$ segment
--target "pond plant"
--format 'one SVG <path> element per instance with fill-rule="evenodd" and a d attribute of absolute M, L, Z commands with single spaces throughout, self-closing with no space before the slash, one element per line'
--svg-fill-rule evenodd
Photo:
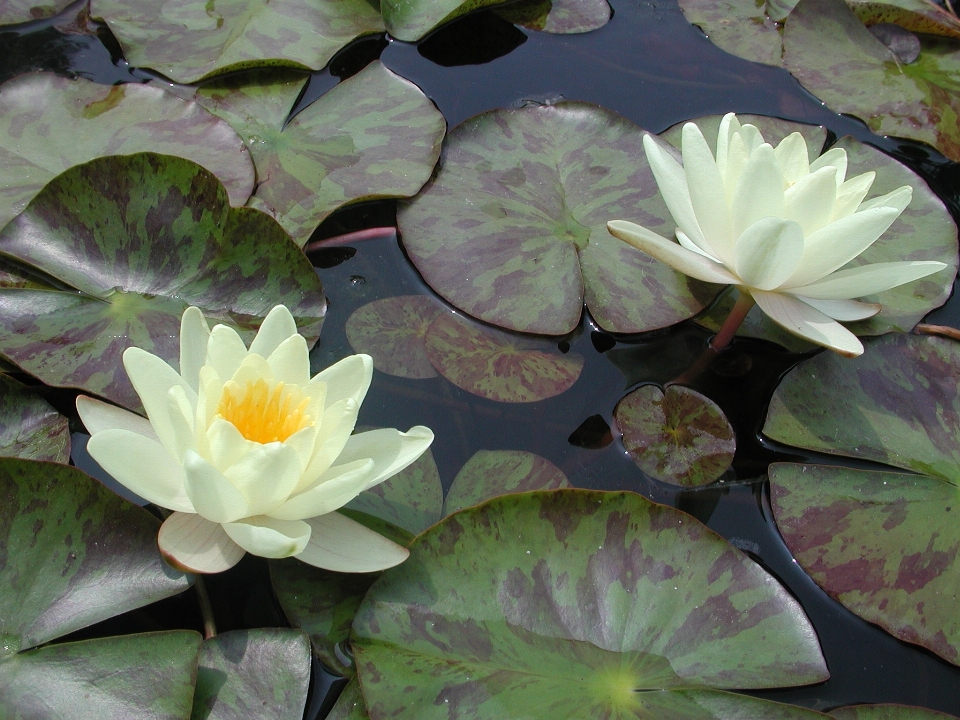
<path fill-rule="evenodd" d="M 957 17 L 923 0 L 680 1 L 678 6 L 592 0 L 444 2 L 113 0 L 0 0 L 0 698 L 0 718 L 425 718 L 932 719 L 960 717 L 960 540 L 954 519 L 960 476 L 960 306 L 950 297 L 958 269 Z"/>

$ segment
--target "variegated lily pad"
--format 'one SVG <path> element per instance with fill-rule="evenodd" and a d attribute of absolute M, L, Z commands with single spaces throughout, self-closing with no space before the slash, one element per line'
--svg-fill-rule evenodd
<path fill-rule="evenodd" d="M 859 705 L 840 708 L 830 711 L 829 715 L 837 720 L 957 720 L 956 716 L 923 708 L 892 704 L 880 704 L 876 705 Z"/>
<path fill-rule="evenodd" d="M 455 477 L 444 502 L 444 514 L 448 515 L 461 509 L 504 494 L 540 490 L 567 488 L 570 484 L 565 474 L 551 462 L 536 454 L 524 451 L 497 451 L 479 450 L 467 461 Z"/>
<path fill-rule="evenodd" d="M 803 363 L 788 374 L 772 398 L 764 433 L 776 440 L 799 447 L 888 464 L 917 474 L 808 465 L 777 464 L 770 469 L 773 504 L 778 525 L 794 556 L 820 586 L 854 612 L 901 639 L 924 646 L 954 664 L 960 664 L 960 621 L 955 610 L 960 599 L 960 526 L 955 519 L 960 507 L 960 410 L 960 344 L 946 339 L 900 334 L 867 341 L 864 356 L 851 360 L 825 353 Z"/>
<path fill-rule="evenodd" d="M 216 175 L 226 187 L 231 205 L 242 206 L 253 191 L 255 175 L 250 155 L 240 137 L 226 122 L 211 115 L 196 103 L 178 98 L 157 87 L 134 84 L 104 86 L 82 79 L 71 80 L 48 73 L 33 73 L 14 78 L 0 86 L 0 228 L 21 212 L 44 185 L 69 167 L 106 155 L 129 154 L 146 151 L 186 157 L 204 166 Z M 71 128 L 68 142 L 50 142 L 66 128 Z"/>
<path fill-rule="evenodd" d="M 51 17 L 65 9 L 74 0 L 0 0 L 0 25 L 7 24 L 14 24 Z"/>
<path fill-rule="evenodd" d="M 508 0 L 383 0 L 379 5 L 387 31 L 396 39 L 410 42 L 420 40 L 435 28 L 471 11 L 484 7 L 501 4 Z"/>
<path fill-rule="evenodd" d="M 584 302 L 603 329 L 619 332 L 638 332 L 668 326 L 696 314 L 719 289 L 687 278 L 609 235 L 606 221 L 627 218 L 667 235 L 676 227 L 659 194 L 642 147 L 643 130 L 612 112 L 586 103 L 563 103 L 556 105 L 493 111 L 471 118 L 449 134 L 440 172 L 411 203 L 400 206 L 398 220 L 405 248 L 427 283 L 451 303 L 476 317 L 499 326 L 523 332 L 559 335 L 572 331 L 579 322 Z"/>
<path fill-rule="evenodd" d="M 429 327 L 425 339 L 426 350 L 430 361 L 441 375 L 455 385 L 475 395 L 500 402 L 534 402 L 558 395 L 569 389 L 579 377 L 584 365 L 584 358 L 576 353 L 560 354 L 550 342 L 515 335 L 485 326 L 452 313 L 444 313 L 436 318 Z"/>
<path fill-rule="evenodd" d="M 561 34 L 579 33 L 591 31 L 600 28 L 608 22 L 611 16 L 611 9 L 605 0 L 522 0 L 496 10 L 497 14 L 510 22 L 535 30 Z"/>
<path fill-rule="evenodd" d="M 913 32 L 946 36 L 960 39 L 960 20 L 941 6 L 929 0 L 846 0 L 847 4 L 864 24 L 869 27 L 880 23 L 893 23 Z"/>
<path fill-rule="evenodd" d="M 327 720 L 369 720 L 369 718 L 360 688 L 356 678 L 352 678 L 344 688 L 330 712 L 327 716 Z"/>
<path fill-rule="evenodd" d="M 797 602 L 771 576 L 690 516 L 630 493 L 606 493 L 568 489 L 504 496 L 450 516 L 414 540 L 408 561 L 384 573 L 369 591 L 355 619 L 353 646 L 367 708 L 372 719 L 500 719 L 508 707 L 512 716 L 530 718 L 581 717 L 764 718 L 817 718 L 820 713 L 722 692 L 715 688 L 763 688 L 819 682 L 828 676 L 812 627 Z"/>
<path fill-rule="evenodd" d="M 782 38 L 777 23 L 767 15 L 765 2 L 753 0 L 678 0 L 680 8 L 688 22 L 699 27 L 716 46 L 729 53 L 754 62 L 782 67 Z"/>
<path fill-rule="evenodd" d="M 215 4 L 201 0 L 168 0 L 162 4 L 137 0 L 92 0 L 91 15 L 103 19 L 120 42 L 127 60 L 134 66 L 149 67 L 180 83 L 191 83 L 219 73 L 261 65 L 284 65 L 316 70 L 324 67 L 336 51 L 361 35 L 383 31 L 383 23 L 375 5 L 361 0 L 239 0 Z"/>
<path fill-rule="evenodd" d="M 445 128 L 444 119 L 432 102 L 413 84 L 389 71 L 377 60 L 356 75 L 339 84 L 284 125 L 299 94 L 304 76 L 259 74 L 205 85 L 197 91 L 197 100 L 215 114 L 226 120 L 246 139 L 257 168 L 259 184 L 249 204 L 275 217 L 301 246 L 320 222 L 337 208 L 353 201 L 414 195 L 428 179 L 437 160 Z"/>
<path fill-rule="evenodd" d="M 428 326 L 442 312 L 442 308 L 428 297 L 420 295 L 409 295 L 381 299 L 363 306 L 352 313 L 346 324 L 346 336 L 355 352 L 368 354 L 372 356 L 375 369 L 393 376 L 415 379 L 431 378 L 437 375 L 427 355 L 424 339 Z"/>
<path fill-rule="evenodd" d="M 0 375 L 0 456 L 16 457 L 67 463 L 70 457 L 70 435 L 68 421 L 36 393 L 5 375 Z"/>
<path fill-rule="evenodd" d="M 0 289 L 0 353 L 50 385 L 82 388 L 135 409 L 140 403 L 123 369 L 120 358 L 125 347 L 136 345 L 171 361 L 177 355 L 180 317 L 188 304 L 199 306 L 208 317 L 236 326 L 249 335 L 275 305 L 282 303 L 291 309 L 309 343 L 316 339 L 325 309 L 321 286 L 310 263 L 274 220 L 254 208 L 230 209 L 224 188 L 213 175 L 196 164 L 179 158 L 146 153 L 97 159 L 64 172 L 43 189 L 24 211 L 0 233 L 0 251 L 38 268 L 79 292 L 23 289 Z"/>
<path fill-rule="evenodd" d="M 712 401 L 695 390 L 677 385 L 668 386 L 665 391 L 654 385 L 644 385 L 627 395 L 616 405 L 615 416 L 623 436 L 624 445 L 637 466 L 646 474 L 658 480 L 689 487 L 705 485 L 717 479 L 730 468 L 736 448 L 736 437 L 732 427 L 720 408 Z"/>

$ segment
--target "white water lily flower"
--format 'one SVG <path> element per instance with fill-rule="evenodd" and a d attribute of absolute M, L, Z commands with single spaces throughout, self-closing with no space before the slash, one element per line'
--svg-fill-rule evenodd
<path fill-rule="evenodd" d="M 345 572 L 368 572 L 396 565 L 407 557 L 407 550 L 335 511 L 360 493 L 397 473 L 418 458 L 434 440 L 432 431 L 418 425 L 405 434 L 390 428 L 352 435 L 360 406 L 372 379 L 372 360 L 367 354 L 350 356 L 311 378 L 307 345 L 287 308 L 278 305 L 267 315 L 249 350 L 235 330 L 220 324 L 210 330 L 201 311 L 191 306 L 184 312 L 181 324 L 179 373 L 159 357 L 138 348 L 127 348 L 122 361 L 150 419 L 88 397 L 79 396 L 76 407 L 91 436 L 87 450 L 107 472 L 136 494 L 173 512 L 161 526 L 158 541 L 162 553 L 175 567 L 192 572 L 219 572 L 234 566 L 246 552 L 269 558 L 296 557 L 314 566 Z"/>
<path fill-rule="evenodd" d="M 799 133 L 793 133 L 775 147 L 765 142 L 755 125 L 741 125 L 732 112 L 721 121 L 715 158 L 697 125 L 687 122 L 682 131 L 682 166 L 647 134 L 643 145 L 662 196 L 675 221 L 678 244 L 634 223 L 616 220 L 607 224 L 610 233 L 686 275 L 708 282 L 737 285 L 742 293 L 748 293 L 770 318 L 790 332 L 850 357 L 863 353 L 859 339 L 836 321 L 865 320 L 880 311 L 880 305 L 853 300 L 927 276 L 947 266 L 935 261 L 887 262 L 840 269 L 871 246 L 910 203 L 913 189 L 907 185 L 864 203 L 875 176 L 871 171 L 846 180 L 847 157 L 844 149 L 832 148 L 810 164 L 805 141 Z"/>

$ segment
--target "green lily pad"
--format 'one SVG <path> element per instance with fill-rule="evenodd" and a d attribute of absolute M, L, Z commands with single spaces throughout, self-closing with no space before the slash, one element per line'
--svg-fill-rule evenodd
<path fill-rule="evenodd" d="M 33 0 L 0 0 L 0 25 L 7 24 L 13 24 L 52 17 L 66 8 L 73 0 Z"/>
<path fill-rule="evenodd" d="M 254 718 L 275 718 L 279 720 L 299 720 L 303 717 L 310 678 L 310 644 L 303 632 L 282 628 L 266 628 L 250 630 L 236 630 L 218 635 L 205 641 L 201 649 L 191 720 L 250 720 Z"/>
<path fill-rule="evenodd" d="M 781 67 L 782 45 L 781 31 L 776 22 L 766 14 L 764 1 L 748 0 L 678 0 L 680 8 L 688 22 L 699 27 L 715 45 L 727 52 L 750 61 Z"/>
<path fill-rule="evenodd" d="M 875 705 L 859 705 L 840 708 L 830 711 L 829 715 L 837 720 L 957 720 L 956 716 L 923 708 L 892 704 L 879 704 Z"/>
<path fill-rule="evenodd" d="M 496 13 L 508 21 L 535 30 L 561 34 L 583 33 L 597 29 L 605 25 L 611 17 L 611 9 L 605 0 L 522 0 L 497 9 Z"/>
<path fill-rule="evenodd" d="M 410 559 L 383 574 L 368 593 L 355 619 L 353 646 L 364 696 L 371 718 L 478 719 L 512 717 L 537 718 L 580 717 L 763 718 L 823 717 L 806 710 L 721 692 L 714 688 L 764 688 L 820 682 L 828 676 L 812 626 L 793 597 L 763 570 L 690 516 L 631 493 L 566 489 L 504 496 L 448 517 L 412 541 Z"/>
<path fill-rule="evenodd" d="M 199 306 L 208 317 L 237 327 L 249 337 L 272 307 L 281 302 L 291 309 L 309 343 L 316 340 L 326 306 L 320 284 L 310 263 L 274 220 L 254 209 L 230 209 L 224 188 L 212 174 L 192 162 L 178 158 L 146 153 L 100 158 L 66 171 L 46 186 L 22 213 L 0 233 L 0 251 L 34 266 L 81 292 L 10 289 L 0 290 L 0 351 L 13 362 L 49 385 L 79 387 L 135 409 L 140 403 L 122 367 L 121 352 L 133 344 L 171 361 L 177 355 L 180 318 L 188 304 Z"/>
<path fill-rule="evenodd" d="M 201 0 L 169 0 L 160 4 L 138 0 L 92 0 L 91 16 L 104 20 L 119 41 L 126 59 L 134 66 L 151 68 L 178 82 L 192 83 L 219 73 L 266 65 L 292 66 L 312 70 L 320 70 L 339 49 L 361 35 L 382 32 L 384 27 L 376 6 L 364 0 L 248 0 L 214 4 Z"/>
<path fill-rule="evenodd" d="M 388 33 L 398 40 L 413 42 L 421 39 L 435 28 L 467 13 L 483 7 L 502 4 L 508 0 L 383 0 L 380 4 L 381 13 Z"/>
<path fill-rule="evenodd" d="M 214 83 L 198 89 L 197 99 L 212 112 L 228 121 L 246 141 L 258 170 L 259 184 L 249 204 L 273 216 L 302 246 L 319 223 L 337 208 L 353 201 L 410 196 L 416 193 L 428 179 L 437 161 L 446 121 L 430 100 L 414 85 L 375 61 L 355 76 L 343 81 L 284 125 L 299 94 L 303 76 L 261 74 Z"/>
<path fill-rule="evenodd" d="M 347 683 L 327 717 L 326 720 L 369 720 L 369 716 L 357 681 L 355 677 Z"/>
<path fill-rule="evenodd" d="M 692 389 L 673 384 L 664 390 L 655 385 L 645 385 L 629 393 L 617 404 L 614 414 L 623 436 L 624 445 L 635 463 L 644 473 L 658 480 L 687 487 L 703 486 L 717 480 L 731 467 L 736 447 L 736 437 L 733 429 L 723 412 L 713 401 Z"/>
<path fill-rule="evenodd" d="M 0 542 L 3 562 L 0 566 L 0 657 L 33 647 L 97 622 L 186 590 L 192 581 L 186 576 L 173 570 L 162 561 L 155 541 L 160 524 L 150 513 L 119 498 L 84 473 L 66 465 L 11 458 L 0 458 Z"/>
<path fill-rule="evenodd" d="M 480 502 L 509 493 L 565 488 L 571 486 L 564 473 L 552 463 L 539 455 L 523 451 L 497 451 L 479 450 L 467 461 L 455 477 L 445 499 L 443 513 L 447 515 Z"/>
<path fill-rule="evenodd" d="M 17 654 L 0 662 L 0 696 L 3 704 L 0 714 L 5 718 L 42 718 L 46 720 L 102 720 L 106 717 L 145 720 L 187 720 L 190 715 L 201 637 L 195 631 L 173 631 L 104 638 L 49 646 Z"/>
<path fill-rule="evenodd" d="M 960 20 L 940 6 L 928 0 L 846 0 L 847 4 L 856 14 L 859 19 L 868 27 L 880 23 L 893 23 L 913 32 L 960 38 Z"/>
<path fill-rule="evenodd" d="M 16 457 L 67 463 L 70 456 L 70 435 L 68 421 L 43 399 L 25 386 L 4 375 L 0 375 L 0 456 Z"/>
<path fill-rule="evenodd" d="M 406 251 L 428 284 L 452 304 L 489 323 L 521 332 L 560 335 L 572 331 L 580 320 L 584 302 L 599 325 L 606 330 L 631 333 L 665 327 L 695 315 L 717 291 L 717 286 L 693 281 L 609 235 L 605 223 L 612 219 L 630 219 L 662 234 L 672 234 L 675 225 L 662 200 L 642 148 L 643 130 L 615 113 L 590 104 L 562 102 L 555 105 L 492 111 L 466 121 L 449 134 L 440 172 L 413 201 L 398 208 L 398 221 Z"/>
<path fill-rule="evenodd" d="M 46 183 L 68 168 L 98 157 L 147 151 L 185 157 L 206 167 L 224 183 L 231 205 L 242 206 L 253 191 L 255 176 L 252 160 L 242 140 L 226 122 L 213 116 L 194 102 L 177 98 L 157 87 L 135 84 L 105 86 L 82 79 L 71 80 L 49 73 L 34 73 L 17 77 L 0 86 L 0 228 L 21 212 Z M 69 142 L 50 142 L 64 128 L 71 128 Z"/>
<path fill-rule="evenodd" d="M 560 354 L 550 342 L 515 335 L 482 325 L 452 313 L 445 313 L 438 316 L 429 326 L 425 339 L 426 351 L 431 363 L 444 378 L 467 392 L 495 401 L 516 403 L 540 401 L 563 393 L 575 383 L 583 368 L 584 358 L 576 353 Z"/>
<path fill-rule="evenodd" d="M 876 461 L 917 474 L 787 464 L 770 466 L 771 487 L 777 523 L 792 553 L 818 584 L 852 611 L 903 640 L 922 645 L 955 664 L 960 664 L 960 624 L 955 609 L 960 596 L 960 533 L 952 510 L 960 507 L 960 396 L 956 379 L 960 371 L 960 345 L 947 339 L 899 334 L 869 340 L 864 355 L 852 360 L 824 353 L 800 365 L 788 374 L 772 398 L 763 432 L 771 438 L 795 446 L 853 458 Z"/>
<path fill-rule="evenodd" d="M 438 376 L 427 355 L 424 339 L 429 324 L 442 312 L 442 308 L 428 297 L 420 295 L 405 295 L 377 300 L 359 308 L 351 314 L 346 324 L 346 336 L 355 352 L 368 354 L 372 356 L 375 369 L 393 376 L 415 379 L 424 379 Z"/>

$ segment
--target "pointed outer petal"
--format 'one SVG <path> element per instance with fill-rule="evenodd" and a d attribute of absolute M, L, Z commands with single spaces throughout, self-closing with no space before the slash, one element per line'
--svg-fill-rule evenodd
<path fill-rule="evenodd" d="M 789 289 L 790 293 L 807 298 L 826 300 L 836 300 L 861 297 L 879 292 L 928 276 L 945 268 L 946 264 L 936 261 L 904 261 L 900 262 L 878 263 L 837 271 L 818 281 L 807 285 Z"/>
<path fill-rule="evenodd" d="M 844 182 L 838 188 L 831 221 L 847 216 L 856 212 L 872 185 L 876 176 L 875 172 L 869 171 Z"/>
<path fill-rule="evenodd" d="M 231 522 L 251 515 L 250 504 L 245 496 L 213 465 L 194 451 L 187 451 L 184 458 L 183 467 L 185 479 L 184 483 L 186 492 L 198 514 L 215 523 Z"/>
<path fill-rule="evenodd" d="M 310 519 L 308 522 L 312 530 L 310 540 L 303 552 L 297 555 L 298 559 L 310 565 L 337 572 L 375 572 L 398 565 L 410 555 L 408 550 L 347 517 L 335 512 Z"/>
<path fill-rule="evenodd" d="M 362 458 L 372 458 L 376 466 L 373 474 L 368 480 L 364 490 L 374 486 L 404 469 L 418 458 L 433 443 L 434 433 L 426 426 L 414 426 L 404 433 L 392 428 L 379 429 L 350 436 L 338 459 L 338 466 Z"/>
<path fill-rule="evenodd" d="M 91 397 L 80 395 L 76 397 L 76 408 L 85 427 L 90 436 L 108 429 L 123 429 L 153 440 L 159 442 L 153 427 L 147 419 L 137 414 Z"/>
<path fill-rule="evenodd" d="M 783 177 L 788 183 L 797 183 L 809 174 L 809 161 L 806 142 L 800 132 L 794 132 L 782 140 L 773 151 Z"/>
<path fill-rule="evenodd" d="M 309 486 L 336 462 L 354 430 L 360 406 L 353 400 L 348 398 L 339 401 L 326 409 L 320 421 L 314 445 L 314 452 L 294 492 L 298 492 Z"/>
<path fill-rule="evenodd" d="M 285 340 L 267 357 L 267 361 L 272 371 L 274 378 L 287 384 L 294 384 L 298 386 L 304 386 L 310 382 L 310 370 L 309 351 L 305 338 L 297 334 L 289 337 Z"/>
<path fill-rule="evenodd" d="M 178 385 L 184 389 L 188 396 L 195 396 L 195 392 L 172 367 L 158 357 L 137 347 L 130 347 L 123 352 L 123 364 L 130 379 L 143 404 L 144 408 L 156 434 L 160 441 L 173 455 L 177 454 L 176 440 L 169 416 L 168 393 L 171 388 Z"/>
<path fill-rule="evenodd" d="M 784 209 L 784 181 L 772 147 L 765 143 L 752 152 L 732 197 L 730 207 L 732 218 L 732 245 L 745 230 L 762 218 L 769 217 L 782 217 Z M 728 257 L 717 247 L 719 258 L 729 264 Z M 728 250 L 727 255 L 736 255 Z"/>
<path fill-rule="evenodd" d="M 837 178 L 838 185 L 844 182 L 847 168 L 848 161 L 846 151 L 842 148 L 832 148 L 824 153 L 810 164 L 810 173 L 815 172 L 823 167 L 832 166 L 838 169 Z"/>
<path fill-rule="evenodd" d="M 681 230 L 678 227 L 675 231 L 677 238 L 681 246 L 691 251 L 708 258 L 718 264 L 720 261 L 707 253 L 692 242 L 688 236 Z"/>
<path fill-rule="evenodd" d="M 670 154 L 660 147 L 651 135 L 645 135 L 643 139 L 644 150 L 662 197 L 675 222 L 690 239 L 695 244 L 707 253 L 712 253 L 698 222 L 692 206 L 683 168 Z"/>
<path fill-rule="evenodd" d="M 876 241 L 898 217 L 901 211 L 894 207 L 878 207 L 861 211 L 831 223 L 805 238 L 804 255 L 794 274 L 783 283 L 783 288 L 796 288 L 813 283 L 828 275 L 859 255 Z"/>
<path fill-rule="evenodd" d="M 831 166 L 807 175 L 786 190 L 784 194 L 785 201 L 782 216 L 799 223 L 805 235 L 809 235 L 827 225 L 833 218 L 838 188 L 835 179 L 837 170 Z"/>
<path fill-rule="evenodd" d="M 798 296 L 800 300 L 823 313 L 834 320 L 846 322 L 857 321 L 871 317 L 880 312 L 882 305 L 878 303 L 865 303 L 850 299 L 838 300 L 817 300 L 810 298 Z"/>
<path fill-rule="evenodd" d="M 893 191 L 865 202 L 861 206 L 860 211 L 878 207 L 892 207 L 897 208 L 900 212 L 908 206 L 912 198 L 912 187 L 908 186 L 901 186 Z"/>
<path fill-rule="evenodd" d="M 198 453 L 207 458 L 214 467 L 221 468 L 227 468 L 241 461 L 258 443 L 246 439 L 232 423 L 216 416 L 211 422 L 206 431 L 206 442 L 203 453 Z"/>
<path fill-rule="evenodd" d="M 197 445 L 194 427 L 196 412 L 195 406 L 197 399 L 195 395 L 190 399 L 182 386 L 175 386 L 168 392 L 168 414 L 170 421 L 174 440 L 177 450 L 173 457 L 182 462 L 185 452 L 191 449 L 195 450 Z"/>
<path fill-rule="evenodd" d="M 191 306 L 185 310 L 181 320 L 180 343 L 180 374 L 186 383 L 196 391 L 199 392 L 199 372 L 206 360 L 206 355 L 210 332 L 207 322 L 202 312 L 198 308 Z"/>
<path fill-rule="evenodd" d="M 285 520 L 304 520 L 336 510 L 349 502 L 365 489 L 376 470 L 376 465 L 371 458 L 364 458 L 330 468 L 311 486 L 301 493 L 292 497 L 282 505 L 268 513 L 272 517 Z"/>
<path fill-rule="evenodd" d="M 243 549 L 257 556 L 276 559 L 294 556 L 302 552 L 307 545 L 311 535 L 311 526 L 304 522 L 283 520 L 262 516 L 247 517 L 243 522 L 226 523 L 222 526 L 227 535 Z"/>
<path fill-rule="evenodd" d="M 741 128 L 741 124 L 734 113 L 727 113 L 721 120 L 718 131 L 716 151 L 716 162 L 722 178 L 726 184 L 728 178 L 727 173 L 727 167 L 729 156 L 729 149 L 732 138 L 739 134 Z"/>
<path fill-rule="evenodd" d="M 736 245 L 736 273 L 747 286 L 764 290 L 771 290 L 780 286 L 782 282 L 792 275 L 803 254 L 804 240 L 802 229 L 798 223 L 774 217 L 764 217 L 748 227 L 739 238 Z"/>
<path fill-rule="evenodd" d="M 677 271 L 703 281 L 724 284 L 739 284 L 740 280 L 726 269 L 722 264 L 715 262 L 704 255 L 695 253 L 640 226 L 626 221 L 609 221 L 606 226 L 612 235 L 668 265 Z"/>
<path fill-rule="evenodd" d="M 193 513 L 175 512 L 166 519 L 160 528 L 158 539 L 159 550 L 169 564 L 181 571 L 197 573 L 218 573 L 229 569 L 238 563 L 245 553 L 243 549 L 232 541 L 220 525 Z"/>
<path fill-rule="evenodd" d="M 109 429 L 98 432 L 92 436 L 87 445 L 87 451 L 102 467 L 120 483 L 141 497 L 159 506 L 182 512 L 196 512 L 186 493 L 184 483 L 185 477 L 183 468 L 158 441 L 130 431 L 121 429 Z"/>
<path fill-rule="evenodd" d="M 863 353 L 863 346 L 855 335 L 831 318 L 792 295 L 780 293 L 771 293 L 757 290 L 751 293 L 762 311 L 780 326 L 792 333 L 819 345 L 829 348 L 845 356 L 854 357 Z"/>
<path fill-rule="evenodd" d="M 281 344 L 292 336 L 299 335 L 295 320 L 289 310 L 284 305 L 276 305 L 268 314 L 261 325 L 256 336 L 251 344 L 249 352 L 257 354 L 265 358 L 269 357 Z"/>
<path fill-rule="evenodd" d="M 250 502 L 247 515 L 235 516 L 232 520 L 249 515 L 263 515 L 277 508 L 287 501 L 301 478 L 302 467 L 296 449 L 278 441 L 264 444 L 255 443 L 253 448 L 241 461 L 223 470 L 223 476 Z"/>
<path fill-rule="evenodd" d="M 323 382 L 327 384 L 327 395 L 326 402 L 329 406 L 343 399 L 350 398 L 354 399 L 358 405 L 362 403 L 371 382 L 373 373 L 373 367 L 372 358 L 365 354 L 357 354 L 345 358 L 317 374 L 311 379 L 311 383 Z"/>
<path fill-rule="evenodd" d="M 207 345 L 206 364 L 211 365 L 222 379 L 229 379 L 234 375 L 241 363 L 247 355 L 247 348 L 236 331 L 226 325 L 216 325 L 211 331 L 211 335 Z"/>
<path fill-rule="evenodd" d="M 694 123 L 686 123 L 682 130 L 682 155 L 686 183 L 697 224 L 705 239 L 706 245 L 704 249 L 725 262 L 731 262 L 734 237 L 731 228 L 731 221 L 724 184 L 713 155 L 699 128 Z M 696 236 L 691 234 L 679 219 L 675 218 L 682 229 L 696 242 Z"/>
<path fill-rule="evenodd" d="M 762 135 L 758 128 L 751 124 L 742 125 L 740 134 L 746 150 L 749 155 L 764 142 Z"/>

